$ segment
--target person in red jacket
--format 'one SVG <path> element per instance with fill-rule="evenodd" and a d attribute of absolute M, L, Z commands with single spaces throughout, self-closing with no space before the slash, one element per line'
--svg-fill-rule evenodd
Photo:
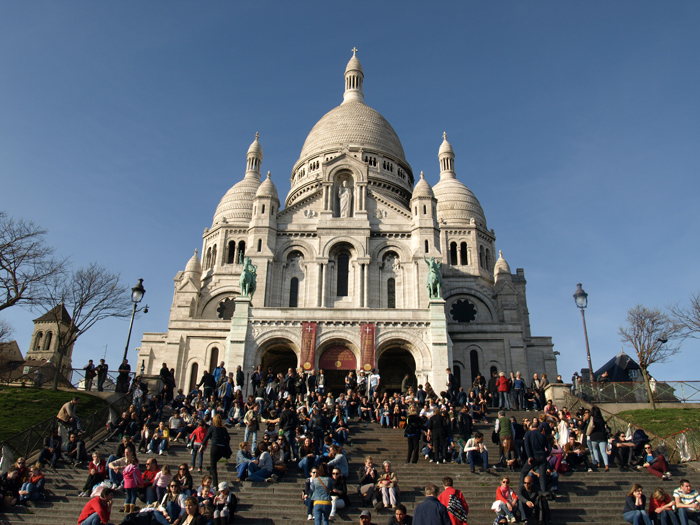
<path fill-rule="evenodd" d="M 517 500 L 518 502 L 518 497 L 514 490 L 510 486 L 510 479 L 507 477 L 503 477 L 501 484 L 497 489 L 496 494 L 497 499 L 492 506 L 497 515 L 505 515 L 509 523 L 513 523 L 517 521 L 516 514 L 519 514 Z"/>
<path fill-rule="evenodd" d="M 104 488 L 99 496 L 91 499 L 84 507 L 77 521 L 78 525 L 98 525 L 102 524 L 106 525 L 110 519 L 111 510 L 114 491 L 109 488 Z"/>
<path fill-rule="evenodd" d="M 501 371 L 497 379 L 496 383 L 498 391 L 499 399 L 499 403 L 498 407 L 501 409 L 511 409 L 510 397 L 509 393 L 512 386 L 509 379 L 505 375 L 505 373 Z"/>
<path fill-rule="evenodd" d="M 455 516 L 449 506 L 450 497 L 454 495 L 457 500 L 462 507 L 463 511 L 463 519 L 467 516 L 469 507 L 461 491 L 457 490 L 453 488 L 453 481 L 451 477 L 444 477 L 442 481 L 444 489 L 442 493 L 438 496 L 438 500 L 447 508 L 452 525 L 467 525 L 466 518 L 464 521 Z"/>

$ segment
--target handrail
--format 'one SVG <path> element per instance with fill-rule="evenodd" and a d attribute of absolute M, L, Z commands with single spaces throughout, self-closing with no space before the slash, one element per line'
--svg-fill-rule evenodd
<path fill-rule="evenodd" d="M 585 401 L 597 403 L 648 403 L 648 392 L 644 381 L 636 382 L 580 382 L 574 385 L 574 394 Z M 700 381 L 659 381 L 651 380 L 650 389 L 655 401 L 661 403 L 677 403 L 700 402 Z"/>
<path fill-rule="evenodd" d="M 23 457 L 28 458 L 39 452 L 43 446 L 43 441 L 54 428 L 65 428 L 65 424 L 55 416 L 38 423 L 29 428 L 10 437 L 0 443 L 0 453 L 4 456 L 8 451 L 15 457 Z M 81 419 L 83 430 L 87 436 L 94 436 L 102 430 L 113 417 L 114 413 L 121 414 L 131 403 L 131 394 L 127 393 L 95 412 Z"/>
<path fill-rule="evenodd" d="M 6 365 L 0 373 L 0 383 L 8 385 L 25 385 L 29 384 L 37 387 L 41 387 L 53 380 L 54 368 L 47 368 L 46 364 L 39 366 L 28 366 L 21 363 L 12 363 Z M 89 391 L 93 390 L 98 391 L 98 383 L 96 375 L 91 381 L 86 379 L 84 368 L 70 368 L 61 373 L 59 380 L 59 386 L 66 387 L 73 387 L 79 390 Z M 119 384 L 119 370 L 109 370 L 101 391 L 116 392 Z M 126 392 L 131 382 L 137 374 L 131 371 L 128 381 L 122 391 Z M 16 373 L 21 366 L 23 369 L 21 374 Z M 44 376 L 44 371 L 48 372 L 51 376 Z"/>

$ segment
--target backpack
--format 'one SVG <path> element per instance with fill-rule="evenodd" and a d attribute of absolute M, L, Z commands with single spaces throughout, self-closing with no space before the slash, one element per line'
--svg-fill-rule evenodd
<path fill-rule="evenodd" d="M 456 490 L 449 498 L 447 508 L 448 512 L 458 520 L 467 523 L 467 514 L 459 498 L 461 492 Z"/>

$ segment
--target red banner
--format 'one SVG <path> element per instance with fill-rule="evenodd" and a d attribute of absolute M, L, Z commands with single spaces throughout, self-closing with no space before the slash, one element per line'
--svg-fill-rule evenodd
<path fill-rule="evenodd" d="M 361 364 L 364 371 L 369 371 L 374 368 L 375 356 L 375 325 L 372 323 L 361 323 Z"/>
<path fill-rule="evenodd" d="M 331 346 L 324 351 L 319 360 L 319 369 L 328 370 L 357 370 L 357 365 L 355 355 L 346 346 Z"/>
<path fill-rule="evenodd" d="M 302 322 L 302 340 L 301 357 L 300 362 L 304 370 L 308 371 L 314 368 L 315 354 L 316 344 L 317 324 L 316 322 Z"/>

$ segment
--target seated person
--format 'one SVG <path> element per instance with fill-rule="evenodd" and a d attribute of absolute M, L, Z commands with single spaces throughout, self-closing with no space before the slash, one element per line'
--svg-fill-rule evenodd
<path fill-rule="evenodd" d="M 45 465 L 49 463 L 51 467 L 55 467 L 59 459 L 61 459 L 62 449 L 62 440 L 60 436 L 58 428 L 56 428 L 51 431 L 50 435 L 43 439 L 43 448 L 37 461 Z"/>
<path fill-rule="evenodd" d="M 501 484 L 497 489 L 496 494 L 497 500 L 493 503 L 492 508 L 496 513 L 498 515 L 504 515 L 509 523 L 514 523 L 520 515 L 520 512 L 518 508 L 518 497 L 514 490 L 510 486 L 510 478 L 504 476 L 502 479 Z"/>
<path fill-rule="evenodd" d="M 375 497 L 375 486 L 379 480 L 379 476 L 377 471 L 373 464 L 373 460 L 371 456 L 366 456 L 364 465 L 359 469 L 357 474 L 358 480 L 358 484 L 357 491 L 360 495 L 364 506 L 374 506 L 378 503 Z"/>
<path fill-rule="evenodd" d="M 407 515 L 407 510 L 404 505 L 400 503 L 396 505 L 394 515 L 390 517 L 387 525 L 412 525 L 413 521 L 411 516 Z"/>
<path fill-rule="evenodd" d="M 237 505 L 237 497 L 231 492 L 227 482 L 220 482 L 218 486 L 219 493 L 214 500 L 214 511 L 213 513 L 214 525 L 227 525 L 233 518 Z"/>
<path fill-rule="evenodd" d="M 670 495 L 660 488 L 654 491 L 651 496 L 649 501 L 648 514 L 652 521 L 664 525 L 679 525 L 678 518 L 677 518 L 673 509 L 674 502 Z"/>
<path fill-rule="evenodd" d="M 468 440 L 465 446 L 465 450 L 472 474 L 475 470 L 475 464 L 477 461 L 481 463 L 484 471 L 489 472 L 488 461 L 488 452 L 484 443 L 482 432 L 476 431 L 472 438 Z"/>
<path fill-rule="evenodd" d="M 170 434 L 168 429 L 162 420 L 154 431 L 151 437 L 148 447 L 148 453 L 150 454 L 155 453 L 156 448 L 158 450 L 158 454 L 161 455 L 167 450 Z"/>
<path fill-rule="evenodd" d="M 564 459 L 571 468 L 574 469 L 582 465 L 586 468 L 588 472 L 592 472 L 588 459 L 586 448 L 576 441 L 576 436 L 572 434 L 569 437 L 568 443 L 564 445 L 563 452 L 564 450 Z"/>
<path fill-rule="evenodd" d="M 679 488 L 675 489 L 673 493 L 678 516 L 681 525 L 686 525 L 691 522 L 700 523 L 700 503 L 698 499 L 700 496 L 697 490 L 692 489 L 690 481 L 686 479 L 681 479 Z"/>
<path fill-rule="evenodd" d="M 546 497 L 540 491 L 538 484 L 534 483 L 533 476 L 527 475 L 524 479 L 523 485 L 519 488 L 518 495 L 518 503 L 522 520 L 538 519 L 547 524 L 550 522 L 549 513 L 549 506 Z"/>
<path fill-rule="evenodd" d="M 84 441 L 78 439 L 78 435 L 72 432 L 69 436 L 69 441 L 64 444 L 64 453 L 68 461 L 73 465 L 79 465 L 88 460 Z"/>
<path fill-rule="evenodd" d="M 39 499 L 43 492 L 45 479 L 39 463 L 37 463 L 31 467 L 29 479 L 23 484 L 18 492 L 19 496 L 19 505 L 29 506 L 29 502 Z"/>
<path fill-rule="evenodd" d="M 110 521 L 110 517 L 114 492 L 111 488 L 105 488 L 98 497 L 92 498 L 84 507 L 77 521 L 78 525 L 107 525 Z"/>
<path fill-rule="evenodd" d="M 671 477 L 665 457 L 656 451 L 652 450 L 651 443 L 644 444 L 644 454 L 642 458 L 643 463 L 641 465 L 642 468 L 646 468 L 648 472 L 663 480 L 670 480 Z"/>
<path fill-rule="evenodd" d="M 108 475 L 107 468 L 107 462 L 101 458 L 99 452 L 93 452 L 92 457 L 92 461 L 89 463 L 88 468 L 89 474 L 83 488 L 82 492 L 77 495 L 80 497 L 90 497 L 91 494 L 94 487 L 104 481 Z"/>
<path fill-rule="evenodd" d="M 617 460 L 620 468 L 627 468 L 630 464 L 630 454 L 635 445 L 631 441 L 627 441 L 626 438 L 625 433 L 621 432 L 617 432 L 609 442 L 610 447 L 609 458 L 609 462 L 610 466 L 613 466 Z"/>

